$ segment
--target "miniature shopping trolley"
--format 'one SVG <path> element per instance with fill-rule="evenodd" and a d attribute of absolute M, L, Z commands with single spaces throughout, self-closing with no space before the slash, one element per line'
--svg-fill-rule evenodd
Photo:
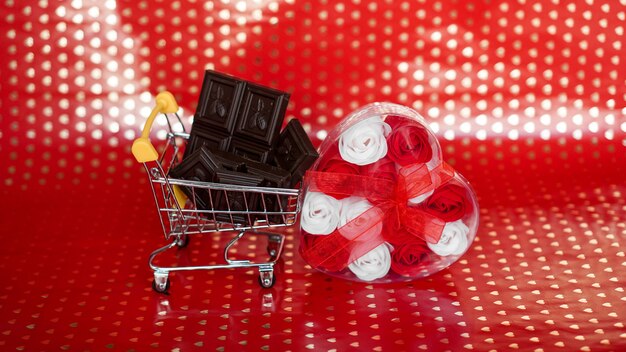
<path fill-rule="evenodd" d="M 181 153 L 189 138 L 177 113 L 178 106 L 172 94 L 168 92 L 162 92 L 156 96 L 156 105 L 147 120 L 141 136 L 133 142 L 132 152 L 137 161 L 143 164 L 149 179 L 159 217 L 165 237 L 170 243 L 152 252 L 149 258 L 149 266 L 154 272 L 153 290 L 162 293 L 167 292 L 170 284 L 169 273 L 177 271 L 222 269 L 229 268 L 258 268 L 260 286 L 267 288 L 275 283 L 274 267 L 282 253 L 284 242 L 284 235 L 279 233 L 258 231 L 263 228 L 284 227 L 293 225 L 299 212 L 299 190 L 293 189 L 244 186 L 177 179 L 170 176 L 170 170 L 182 160 Z M 218 232 L 235 234 L 223 249 L 224 263 L 215 265 L 162 267 L 154 264 L 155 258 L 160 254 L 174 247 L 184 248 L 188 243 L 190 235 Z M 231 249 L 245 234 L 252 234 L 261 238 L 267 238 L 268 261 L 257 262 L 246 259 L 231 259 Z M 148 137 L 156 116 L 161 113 L 165 115 L 169 131 L 166 136 L 166 145 L 160 156 Z M 210 198 L 208 206 L 198 207 L 195 195 L 201 192 L 226 198 L 226 202 L 214 202 Z M 236 210 L 230 209 L 229 197 L 236 197 L 243 200 L 243 208 Z M 257 193 L 261 204 L 253 207 L 246 202 L 248 195 Z M 177 122 L 182 128 L 183 132 L 174 132 L 171 122 Z M 266 203 L 266 199 L 271 199 L 273 203 L 278 205 L 278 209 L 270 209 Z M 169 121 L 174 118 L 178 121 Z"/>

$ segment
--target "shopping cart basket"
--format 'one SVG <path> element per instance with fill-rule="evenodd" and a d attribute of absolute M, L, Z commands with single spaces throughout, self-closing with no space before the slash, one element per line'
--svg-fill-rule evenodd
<path fill-rule="evenodd" d="M 284 227 L 294 225 L 299 209 L 299 190 L 279 188 L 255 187 L 184 180 L 170 177 L 169 171 L 182 160 L 182 153 L 189 137 L 177 113 L 178 106 L 172 94 L 168 92 L 162 92 L 156 96 L 156 104 L 147 120 L 141 136 L 133 142 L 132 152 L 138 162 L 142 163 L 147 173 L 165 238 L 172 241 L 165 246 L 153 251 L 149 258 L 149 266 L 154 272 L 153 290 L 163 293 L 169 289 L 169 273 L 177 271 L 222 269 L 227 268 L 259 268 L 259 284 L 267 289 L 275 283 L 274 267 L 283 252 L 284 235 L 278 233 L 258 231 L 263 228 Z M 223 249 L 224 263 L 215 265 L 162 267 L 154 264 L 155 258 L 160 254 L 174 247 L 185 247 L 189 240 L 189 235 L 215 232 L 235 234 Z M 267 238 L 268 261 L 258 262 L 247 259 L 232 259 L 230 249 L 246 234 Z M 169 130 L 166 137 L 166 145 L 160 156 L 149 139 L 150 131 L 156 116 L 161 113 L 165 116 Z M 195 195 L 200 192 L 209 195 L 209 205 L 198 208 Z M 229 198 L 241 200 L 241 210 L 231 210 Z M 253 206 L 247 203 L 248 196 L 257 193 L 260 205 Z M 171 120 L 175 117 L 184 132 L 174 132 Z M 213 194 L 225 198 L 226 202 L 213 202 Z M 278 210 L 269 208 L 267 202 L 277 205 Z M 220 209 L 218 203 L 227 208 Z"/>

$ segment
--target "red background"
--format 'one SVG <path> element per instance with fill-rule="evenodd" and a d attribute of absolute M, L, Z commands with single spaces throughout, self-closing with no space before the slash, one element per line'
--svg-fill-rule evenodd
<path fill-rule="evenodd" d="M 336 349 L 381 350 L 625 350 L 626 344 L 624 279 L 626 230 L 626 182 L 626 73 L 623 54 L 626 43 L 626 2 L 598 0 L 512 1 L 235 1 L 41 1 L 30 3 L 1 1 L 0 113 L 0 214 L 2 289 L 0 293 L 0 349 L 9 350 L 197 349 L 270 350 Z M 297 238 L 291 231 L 277 283 L 271 291 L 259 288 L 254 270 L 197 272 L 173 274 L 171 296 L 156 295 L 149 286 L 153 276 L 146 263 L 150 252 L 164 243 L 145 175 L 130 154 L 130 144 L 138 134 L 158 92 L 167 89 L 176 95 L 186 126 L 190 126 L 203 75 L 207 67 L 292 92 L 287 116 L 300 118 L 316 145 L 345 114 L 372 101 L 390 101 L 413 107 L 424 115 L 440 138 L 445 158 L 474 185 L 481 207 L 481 224 L 473 247 L 457 264 L 423 281 L 375 286 L 341 281 L 311 270 L 297 255 Z M 171 259 L 181 264 L 219 258 L 224 237 L 201 236 Z M 152 134 L 154 140 L 164 137 L 162 123 Z"/>

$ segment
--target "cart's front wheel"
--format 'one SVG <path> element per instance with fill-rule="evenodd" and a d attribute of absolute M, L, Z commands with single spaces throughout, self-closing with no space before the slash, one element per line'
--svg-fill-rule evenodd
<path fill-rule="evenodd" d="M 274 276 L 273 271 L 261 271 L 259 274 L 259 284 L 264 288 L 270 288 L 274 285 L 276 281 L 276 277 Z"/>
<path fill-rule="evenodd" d="M 170 283 L 169 278 L 166 274 L 159 273 L 155 273 L 155 276 L 153 280 L 152 285 L 153 290 L 159 293 L 162 293 L 167 294 L 170 287 Z"/>
<path fill-rule="evenodd" d="M 170 289 L 170 283 L 168 279 L 165 284 L 166 285 L 163 285 L 157 284 L 155 280 L 153 280 L 152 286 L 153 290 L 159 293 L 168 293 L 169 287 Z"/>

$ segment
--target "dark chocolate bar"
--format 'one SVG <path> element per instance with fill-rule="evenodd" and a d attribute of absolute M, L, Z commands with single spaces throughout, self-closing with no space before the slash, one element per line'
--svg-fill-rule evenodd
<path fill-rule="evenodd" d="M 170 176 L 174 178 L 192 181 L 209 182 L 215 182 L 217 173 L 221 168 L 219 162 L 211 154 L 207 148 L 201 148 L 186 156 L 180 164 L 170 170 Z M 211 208 L 211 198 L 209 195 L 208 190 L 196 187 L 195 190 L 195 199 L 192 189 L 188 187 L 180 187 L 184 191 L 190 199 L 195 200 L 196 208 L 206 210 Z"/>
<path fill-rule="evenodd" d="M 184 158 L 188 155 L 203 147 L 205 147 L 212 151 L 215 150 L 227 150 L 231 139 L 230 134 L 217 131 L 205 126 L 195 124 L 191 131 L 189 141 L 187 145 Z"/>
<path fill-rule="evenodd" d="M 273 144 L 280 130 L 288 103 L 289 98 L 289 94 L 267 87 L 251 83 L 248 83 L 244 89 L 240 107 L 238 113 L 237 124 L 233 135 L 243 140 L 252 140 L 261 145 L 269 147 Z"/>
<path fill-rule="evenodd" d="M 299 183 L 307 169 L 315 162 L 319 155 L 315 149 L 299 121 L 296 119 L 292 119 L 281 133 L 273 150 L 274 158 L 278 166 L 289 171 L 292 176 L 290 187 L 292 187 Z"/>
<path fill-rule="evenodd" d="M 254 141 L 244 140 L 237 137 L 232 137 L 230 142 L 228 151 L 234 154 L 247 159 L 258 162 L 265 163 L 268 161 L 270 153 L 269 147 L 262 146 L 257 143 L 254 143 Z"/>
<path fill-rule="evenodd" d="M 235 127 L 239 108 L 246 82 L 238 79 L 234 77 L 209 70 L 206 70 L 196 113 L 193 125 L 199 124 L 213 127 L 218 129 L 224 133 L 231 133 Z"/>
<path fill-rule="evenodd" d="M 252 211 L 258 207 L 259 193 L 254 192 L 226 191 L 215 190 L 212 194 L 217 205 L 215 210 L 226 211 Z M 226 184 L 248 186 L 260 186 L 263 181 L 263 177 L 233 171 L 221 170 L 216 173 L 216 182 Z M 220 221 L 239 224 L 252 225 L 255 219 L 254 215 L 226 213 L 215 214 L 215 218 Z"/>
<path fill-rule="evenodd" d="M 245 164 L 246 172 L 263 178 L 262 187 L 279 188 L 288 188 L 290 184 L 291 175 L 288 171 L 281 168 L 249 160 L 242 157 L 225 152 L 215 151 L 214 154 L 217 159 L 230 157 L 231 161 L 236 163 L 240 162 Z M 274 194 L 263 194 L 259 200 L 258 205 L 254 210 L 258 212 L 260 211 L 277 212 L 281 211 L 281 205 L 283 210 L 287 208 L 287 198 L 283 196 L 278 196 Z M 274 223 L 283 223 L 282 215 L 270 215 L 266 218 L 263 214 L 256 217 L 259 220 L 268 220 Z"/>
<path fill-rule="evenodd" d="M 288 103 L 289 94 L 278 90 L 252 83 L 207 69 L 204 79 L 197 109 L 185 157 L 204 145 L 213 150 L 226 150 L 246 158 L 264 163 L 268 161 L 271 147 L 277 139 Z"/>

